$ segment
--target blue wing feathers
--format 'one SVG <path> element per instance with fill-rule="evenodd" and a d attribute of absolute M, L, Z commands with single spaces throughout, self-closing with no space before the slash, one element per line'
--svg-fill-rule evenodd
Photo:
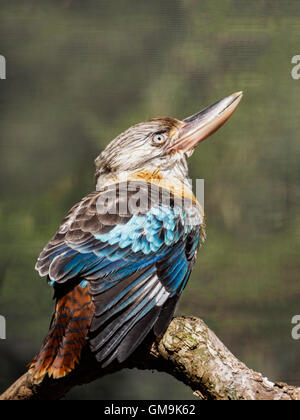
<path fill-rule="evenodd" d="M 88 287 L 95 303 L 95 316 L 91 328 L 90 346 L 99 361 L 107 363 L 116 357 L 121 362 L 131 353 L 155 324 L 159 335 L 164 330 L 173 314 L 178 297 L 187 283 L 199 242 L 199 232 L 202 221 L 201 217 L 194 208 L 188 209 L 157 204 L 152 207 L 144 214 L 134 214 L 130 217 L 121 217 L 117 215 L 98 216 L 93 193 L 89 202 L 89 198 L 84 199 L 82 205 L 75 206 L 64 221 L 60 230 L 40 255 L 36 267 L 41 275 L 48 275 L 52 283 L 60 284 L 77 277 L 81 278 L 81 287 Z"/>
<path fill-rule="evenodd" d="M 145 314 L 145 310 L 152 308 L 155 304 L 155 300 L 149 298 L 153 292 L 153 289 L 146 289 L 141 292 L 139 299 L 118 317 L 109 323 L 110 324 L 99 332 L 94 339 L 91 339 L 91 345 L 93 351 L 97 351 L 107 343 L 115 334 L 125 324 L 130 321 L 131 323 L 138 320 L 139 316 L 141 318 Z M 158 288 L 157 282 L 153 287 Z M 118 341 L 121 337 L 117 337 Z M 114 343 L 115 339 L 111 341 Z"/>
<path fill-rule="evenodd" d="M 149 303 L 146 296 L 137 306 L 134 311 L 128 311 L 125 318 L 121 320 L 116 321 L 112 327 L 111 323 L 107 329 L 103 329 L 97 337 L 97 344 L 94 348 L 93 343 L 91 339 L 92 349 L 98 353 L 96 353 L 97 360 L 102 361 L 113 352 L 118 345 L 139 320 L 143 319 L 144 316 L 155 307 L 155 301 L 151 300 Z M 140 310 L 140 313 L 136 313 Z"/>
<path fill-rule="evenodd" d="M 147 281 L 153 273 L 153 269 L 150 269 L 140 276 L 138 278 L 125 288 L 117 295 L 112 299 L 104 306 L 97 312 L 95 312 L 95 316 L 98 316 L 104 313 L 113 307 L 117 304 L 119 304 L 117 308 L 113 309 L 115 310 L 110 314 L 114 315 L 116 311 L 121 311 L 125 307 L 132 303 L 136 297 L 140 296 L 141 292 L 146 289 L 141 288 Z M 121 305 L 120 302 L 128 293 L 128 296 Z M 129 293 L 134 290 L 137 290 L 131 294 Z"/>

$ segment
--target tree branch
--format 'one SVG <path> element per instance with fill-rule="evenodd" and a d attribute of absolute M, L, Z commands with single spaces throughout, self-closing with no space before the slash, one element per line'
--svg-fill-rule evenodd
<path fill-rule="evenodd" d="M 101 369 L 87 348 L 84 349 L 80 365 L 68 376 L 58 381 L 48 377 L 39 385 L 34 384 L 31 376 L 28 372 L 16 381 L 4 394 L 0 396 L 0 400 L 56 400 L 61 398 L 73 387 L 91 382 L 106 375 L 125 368 L 151 369 L 168 373 L 189 386 L 200 399 L 226 400 L 300 400 L 300 387 L 295 387 L 279 382 L 273 383 L 259 373 L 255 372 L 247 367 L 234 356 L 205 324 L 201 319 L 190 317 L 180 317 L 173 320 L 164 336 L 158 344 L 150 340 L 137 350 L 128 361 L 121 365 L 116 363 L 105 369 Z"/>

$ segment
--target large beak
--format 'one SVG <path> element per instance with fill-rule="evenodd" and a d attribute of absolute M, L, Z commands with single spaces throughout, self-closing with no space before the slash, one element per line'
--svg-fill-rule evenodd
<path fill-rule="evenodd" d="M 187 152 L 192 150 L 202 141 L 219 129 L 230 117 L 235 111 L 243 96 L 243 92 L 237 92 L 200 112 L 184 120 L 182 125 L 179 129 L 179 135 L 177 140 L 168 147 L 168 152 L 179 151 Z"/>

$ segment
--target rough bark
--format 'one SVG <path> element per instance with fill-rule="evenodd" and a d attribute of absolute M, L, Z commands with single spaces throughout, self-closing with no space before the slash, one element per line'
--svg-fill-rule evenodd
<path fill-rule="evenodd" d="M 75 386 L 91 382 L 103 376 L 124 368 L 133 368 L 157 370 L 169 373 L 190 387 L 194 393 L 202 399 L 223 400 L 300 400 L 300 387 L 295 387 L 279 382 L 273 383 L 259 373 L 253 371 L 235 357 L 206 325 L 200 319 L 192 317 L 180 317 L 173 320 L 163 338 L 158 342 L 149 341 L 139 348 L 127 362 L 121 365 L 117 364 L 101 370 L 86 347 L 83 353 L 81 362 L 74 372 L 63 379 L 57 380 L 47 378 L 39 385 L 34 384 L 31 376 L 28 372 L 16 381 L 4 394 L 0 396 L 0 400 L 56 400 L 62 398 L 69 390 Z"/>

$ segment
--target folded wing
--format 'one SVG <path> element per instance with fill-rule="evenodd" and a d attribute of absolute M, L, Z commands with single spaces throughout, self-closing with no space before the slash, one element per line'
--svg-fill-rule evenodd
<path fill-rule="evenodd" d="M 39 257 L 36 268 L 42 276 L 47 275 L 51 283 L 58 289 L 68 282 L 77 278 L 82 287 L 88 287 L 93 300 L 95 311 L 90 330 L 89 339 L 91 350 L 95 353 L 97 360 L 106 365 L 116 358 L 121 363 L 133 352 L 151 330 L 158 336 L 164 332 L 173 315 L 178 298 L 186 284 L 192 268 L 201 236 L 201 228 L 203 221 L 197 206 L 192 200 L 179 200 L 167 191 L 144 181 L 115 184 L 87 196 L 71 210 L 54 237 L 45 248 Z"/>

